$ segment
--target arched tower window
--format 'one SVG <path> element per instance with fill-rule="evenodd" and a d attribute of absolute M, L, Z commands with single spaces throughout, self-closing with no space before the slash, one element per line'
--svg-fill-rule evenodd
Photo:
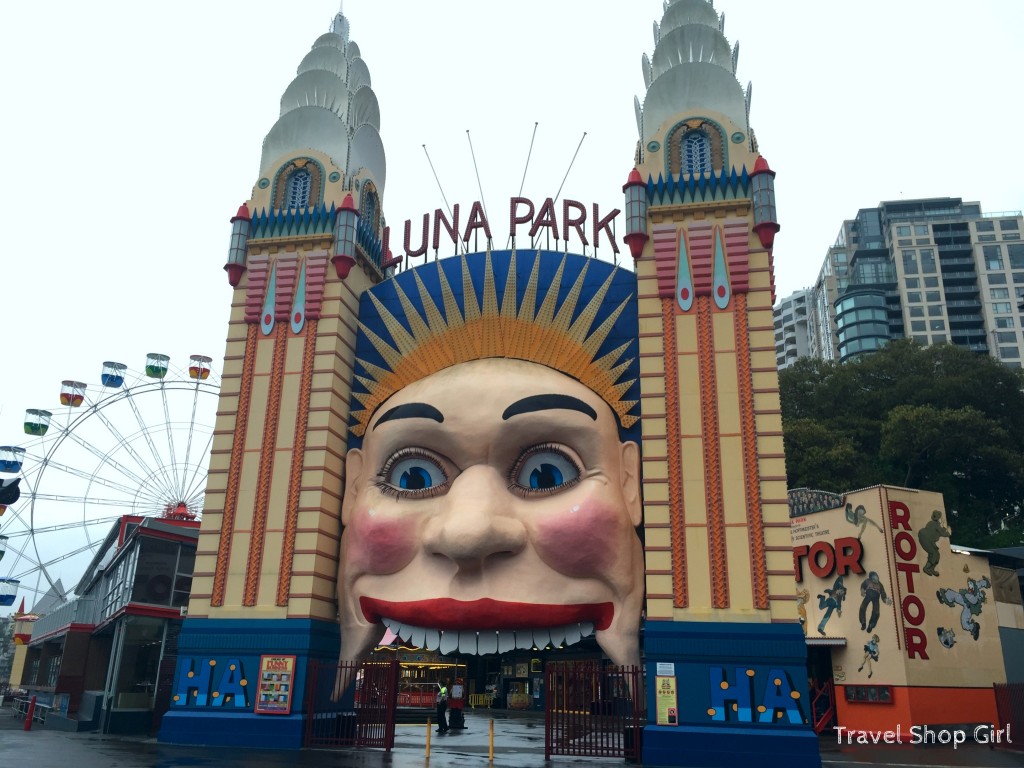
<path fill-rule="evenodd" d="M 375 234 L 379 228 L 379 199 L 374 186 L 371 182 L 367 181 L 363 186 L 360 204 L 361 209 L 360 214 L 361 221 L 371 228 Z"/>
<path fill-rule="evenodd" d="M 285 199 L 285 208 L 303 210 L 309 206 L 312 184 L 312 178 L 310 172 L 305 168 L 301 168 L 294 171 L 288 178 Z"/>
<path fill-rule="evenodd" d="M 682 154 L 685 173 L 700 177 L 707 174 L 711 174 L 713 170 L 712 157 L 712 145 L 710 137 L 704 131 L 689 131 L 683 138 Z"/>
<path fill-rule="evenodd" d="M 727 164 L 727 155 L 724 136 L 721 128 L 712 121 L 702 118 L 693 118 L 680 123 L 670 131 L 666 140 L 667 154 L 667 173 L 675 178 L 682 178 L 692 174 L 697 177 L 706 176 L 720 172 Z"/>
<path fill-rule="evenodd" d="M 276 175 L 274 183 L 273 206 L 274 210 L 283 210 L 296 209 L 303 210 L 321 205 L 324 191 L 324 170 L 318 162 L 310 158 L 298 158 L 282 166 Z"/>

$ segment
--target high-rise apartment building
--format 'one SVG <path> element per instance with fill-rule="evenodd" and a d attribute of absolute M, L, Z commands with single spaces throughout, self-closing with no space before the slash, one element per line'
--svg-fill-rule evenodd
<path fill-rule="evenodd" d="M 924 345 L 950 343 L 1000 359 L 1009 366 L 1020 367 L 1022 359 L 1022 315 L 1019 306 L 1024 295 L 1024 220 L 1020 211 L 984 214 L 979 202 L 965 202 L 955 197 L 882 202 L 877 208 L 860 209 L 855 219 L 844 222 L 837 241 L 829 250 L 808 304 L 809 353 L 819 358 L 843 361 L 877 350 L 891 339 L 910 338 Z"/>
<path fill-rule="evenodd" d="M 808 319 L 808 305 L 811 298 L 811 292 L 807 290 L 800 290 L 785 298 L 773 309 L 773 323 L 775 339 L 777 367 L 781 370 L 788 367 L 801 357 L 807 357 L 810 353 Z"/>

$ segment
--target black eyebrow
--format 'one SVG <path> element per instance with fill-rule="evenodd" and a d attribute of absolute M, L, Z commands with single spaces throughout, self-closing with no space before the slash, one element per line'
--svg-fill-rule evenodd
<path fill-rule="evenodd" d="M 409 403 L 396 406 L 388 411 L 379 418 L 371 429 L 376 427 L 385 422 L 399 419 L 416 418 L 421 418 L 430 419 L 440 423 L 444 423 L 444 416 L 438 409 L 428 404 L 420 403 Z"/>
<path fill-rule="evenodd" d="M 534 412 L 548 410 L 573 410 L 584 414 L 597 421 L 597 412 L 584 401 L 571 396 L 560 394 L 545 394 L 527 397 L 512 404 L 505 410 L 502 416 L 503 420 L 507 420 L 514 416 Z"/>

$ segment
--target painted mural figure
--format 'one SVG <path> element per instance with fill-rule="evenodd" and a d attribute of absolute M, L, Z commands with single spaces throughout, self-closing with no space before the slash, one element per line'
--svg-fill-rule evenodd
<path fill-rule="evenodd" d="M 835 611 L 841 619 L 842 613 L 842 606 L 847 594 L 843 576 L 837 576 L 831 589 L 826 589 L 823 594 L 818 594 L 819 606 L 819 610 L 825 610 L 825 613 L 819 623 L 817 629 L 820 635 L 826 635 L 825 626 Z"/>
<path fill-rule="evenodd" d="M 882 531 L 881 526 L 875 521 L 868 517 L 866 509 L 863 505 L 859 505 L 854 509 L 851 503 L 846 503 L 846 516 L 847 520 L 859 528 L 857 539 L 860 540 L 868 524 L 870 524 L 880 532 Z"/>
<path fill-rule="evenodd" d="M 956 638 L 954 630 L 951 628 L 947 628 L 939 627 L 937 630 L 937 634 L 941 645 L 945 648 L 950 649 L 956 644 Z"/>
<path fill-rule="evenodd" d="M 797 599 L 796 601 L 798 614 L 800 623 L 805 635 L 807 634 L 808 624 L 807 610 L 806 606 L 810 599 L 810 591 L 804 588 L 797 591 L 796 595 Z"/>
<path fill-rule="evenodd" d="M 922 570 L 926 574 L 933 576 L 940 576 L 935 569 L 940 559 L 940 552 L 938 546 L 939 538 L 949 538 L 951 534 L 941 523 L 942 514 L 940 510 L 934 510 L 928 523 L 918 531 L 918 540 L 927 554 L 927 561 Z"/>
<path fill-rule="evenodd" d="M 859 616 L 861 629 L 869 633 L 872 632 L 878 621 L 880 613 L 879 601 L 891 606 L 892 601 L 886 592 L 885 587 L 881 583 L 877 572 L 871 571 L 867 579 L 862 582 L 860 589 L 862 600 L 859 612 Z M 867 615 L 870 606 L 870 616 Z"/>
<path fill-rule="evenodd" d="M 593 632 L 606 655 L 617 665 L 639 665 L 639 626 L 644 590 L 643 553 L 636 529 L 641 523 L 639 446 L 627 433 L 638 419 L 626 413 L 635 403 L 623 401 L 636 360 L 619 361 L 629 345 L 616 341 L 610 354 L 600 346 L 635 289 L 630 273 L 586 258 L 543 253 L 501 264 L 489 253 L 427 265 L 372 289 L 360 310 L 364 346 L 356 349 L 367 372 L 368 393 L 354 393 L 365 409 L 353 413 L 353 434 L 363 442 L 348 452 L 342 513 L 343 531 L 338 575 L 343 661 L 361 658 L 383 636 L 385 625 L 406 642 L 446 654 L 499 654 L 519 647 L 572 645 Z M 611 307 L 601 302 L 615 281 L 621 283 Z M 426 318 L 407 299 L 405 290 L 416 293 Z M 399 294 L 385 305 L 374 292 Z M 449 288 L 450 282 L 465 290 L 457 300 Z M 569 296 L 557 308 L 554 299 L 560 290 Z M 479 301 L 472 280 L 484 282 Z M 381 360 L 362 361 L 376 349 Z"/>
<path fill-rule="evenodd" d="M 877 634 L 873 634 L 869 642 L 864 645 L 864 656 L 861 665 L 858 669 L 858 672 L 862 671 L 866 665 L 869 673 L 868 676 L 870 679 L 873 675 L 873 670 L 872 663 L 879 660 L 879 645 L 880 639 Z"/>
<path fill-rule="evenodd" d="M 976 642 L 980 633 L 980 624 L 975 617 L 981 614 L 983 605 L 987 599 L 986 589 L 991 588 L 991 583 L 986 576 L 978 580 L 968 579 L 967 588 L 956 590 L 951 588 L 939 589 L 937 595 L 940 602 L 948 607 L 961 607 L 961 627 L 970 634 Z"/>

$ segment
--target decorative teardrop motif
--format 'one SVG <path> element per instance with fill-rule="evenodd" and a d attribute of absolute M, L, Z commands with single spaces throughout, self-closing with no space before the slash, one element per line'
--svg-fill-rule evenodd
<path fill-rule="evenodd" d="M 290 317 L 291 329 L 293 333 L 300 334 L 304 328 L 306 317 L 306 265 L 303 263 Z"/>
<path fill-rule="evenodd" d="M 275 325 L 274 308 L 277 278 L 276 273 L 276 263 L 272 268 L 268 284 L 264 302 L 260 318 L 261 330 L 264 335 L 268 336 L 273 332 Z"/>
<path fill-rule="evenodd" d="M 723 311 L 728 307 L 731 297 L 731 290 L 721 228 L 715 227 L 713 295 L 716 306 Z"/>
<path fill-rule="evenodd" d="M 680 308 L 683 312 L 688 312 L 692 307 L 694 299 L 694 287 L 688 251 L 686 231 L 680 231 L 679 236 L 679 255 L 677 269 L 676 299 Z"/>

